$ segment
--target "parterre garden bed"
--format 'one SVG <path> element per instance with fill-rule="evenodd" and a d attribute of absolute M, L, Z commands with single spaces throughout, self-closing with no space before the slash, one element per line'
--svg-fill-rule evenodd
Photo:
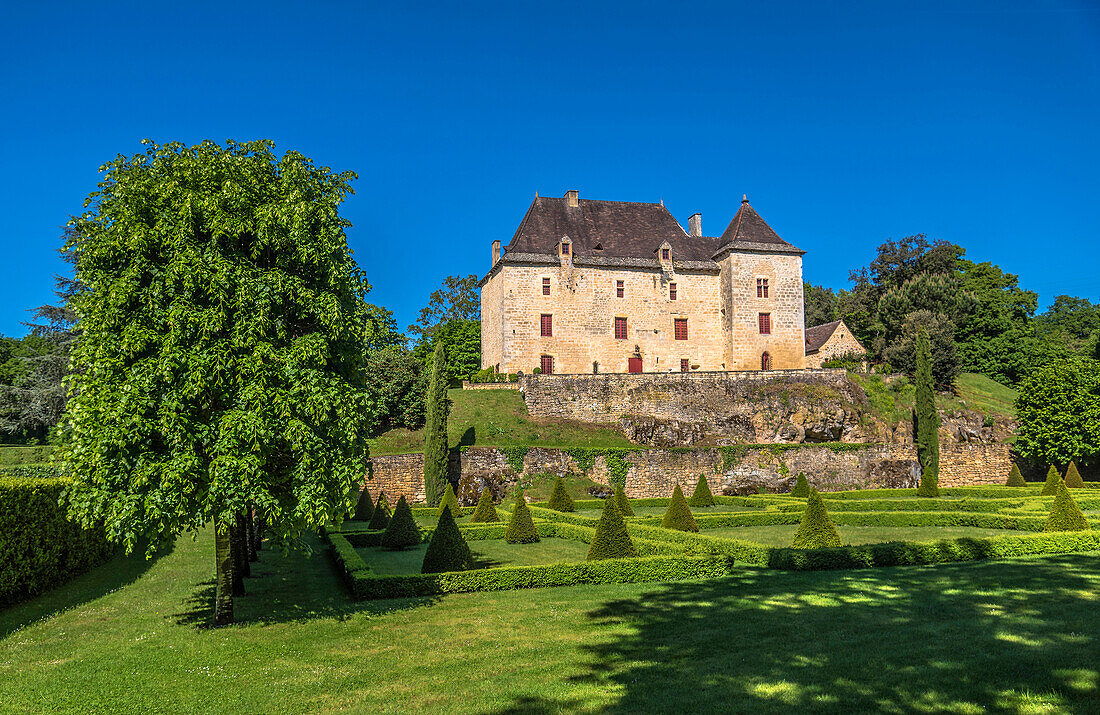
<path fill-rule="evenodd" d="M 639 499 L 629 501 L 636 515 L 627 519 L 627 530 L 640 556 L 636 558 L 584 561 L 603 506 L 602 500 L 577 500 L 575 512 L 557 512 L 536 501 L 530 508 L 542 541 L 535 544 L 507 544 L 503 539 L 509 513 L 507 504 L 499 507 L 501 523 L 469 524 L 469 507 L 456 522 L 475 555 L 474 570 L 421 575 L 418 568 L 435 522 L 435 509 L 413 508 L 425 544 L 402 552 L 388 552 L 379 546 L 381 532 L 368 530 L 353 521 L 325 530 L 336 561 L 355 597 L 368 599 L 593 583 L 668 581 L 727 575 L 743 569 L 821 570 L 921 564 L 1100 550 L 1100 531 L 1045 533 L 1041 531 L 1054 497 L 1039 497 L 1039 485 L 1024 487 L 978 487 L 947 489 L 936 499 L 916 498 L 914 490 L 867 490 L 824 494 L 825 503 L 844 543 L 842 547 L 805 550 L 788 547 L 801 518 L 805 500 L 783 495 L 716 497 L 717 506 L 692 509 L 701 531 L 693 533 L 662 528 L 660 516 L 669 499 Z M 1100 509 L 1100 491 L 1073 489 L 1076 501 L 1086 512 Z"/>

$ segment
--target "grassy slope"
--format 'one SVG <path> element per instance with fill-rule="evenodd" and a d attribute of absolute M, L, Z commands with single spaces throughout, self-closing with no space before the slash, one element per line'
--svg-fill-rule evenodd
<path fill-rule="evenodd" d="M 561 447 L 628 447 L 633 445 L 617 430 L 607 427 L 561 421 L 537 420 L 529 416 L 520 393 L 514 390 L 471 390 L 451 389 L 449 395 L 453 406 L 448 422 L 448 436 L 451 447 L 463 444 L 492 445 L 515 445 Z M 424 430 L 395 429 L 383 434 L 371 442 L 371 453 L 377 455 L 415 452 L 423 449 Z"/>
<path fill-rule="evenodd" d="M 172 553 L 152 563 L 120 559 L 34 601 L 0 613 L 0 709 L 13 712 L 292 712 L 347 710 L 359 712 L 748 711 L 918 712 L 949 711 L 1096 712 L 1100 647 L 1100 561 L 1096 554 L 853 572 L 793 573 L 758 571 L 707 582 L 588 586 L 363 603 L 350 603 L 325 553 L 306 557 L 264 552 L 238 608 L 240 625 L 214 631 L 206 629 L 213 563 L 212 535 L 203 531 L 196 541 L 182 537 Z"/>
<path fill-rule="evenodd" d="M 982 375 L 963 373 L 956 381 L 956 395 L 940 393 L 936 396 L 937 407 L 944 411 L 971 410 L 992 417 L 1015 418 L 1014 400 L 1017 394 L 1012 388 L 1006 387 Z M 871 404 L 871 412 L 890 425 L 910 418 L 915 401 L 915 389 L 909 381 L 903 380 L 888 386 L 881 376 L 850 373 L 850 377 L 864 389 Z"/>

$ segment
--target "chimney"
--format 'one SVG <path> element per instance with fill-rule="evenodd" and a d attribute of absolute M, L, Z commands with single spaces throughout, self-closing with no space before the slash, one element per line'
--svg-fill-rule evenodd
<path fill-rule="evenodd" d="M 579 208 L 579 194 L 578 190 L 570 190 L 565 193 L 566 203 L 568 208 Z"/>
<path fill-rule="evenodd" d="M 491 267 L 496 265 L 500 258 L 500 254 L 501 244 L 500 240 L 494 240 L 492 243 L 492 260 Z"/>
<path fill-rule="evenodd" d="M 698 237 L 702 237 L 701 228 L 701 213 L 694 213 L 689 219 L 689 236 Z"/>

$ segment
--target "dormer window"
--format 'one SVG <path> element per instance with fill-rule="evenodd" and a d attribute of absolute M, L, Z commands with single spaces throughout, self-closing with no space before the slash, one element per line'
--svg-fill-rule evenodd
<path fill-rule="evenodd" d="M 661 248 L 661 260 L 670 260 L 670 248 Z"/>

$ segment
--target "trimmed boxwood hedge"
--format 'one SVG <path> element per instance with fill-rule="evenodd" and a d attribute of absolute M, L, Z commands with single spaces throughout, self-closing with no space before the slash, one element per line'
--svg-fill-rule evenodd
<path fill-rule="evenodd" d="M 1022 475 L 1018 466 L 1014 463 L 1007 479 L 1006 486 L 1013 487 L 1019 487 L 1028 486 Z"/>
<path fill-rule="evenodd" d="M 373 513 L 369 523 L 369 528 L 373 530 L 383 530 L 388 526 L 390 518 L 390 511 L 387 499 L 384 492 L 380 492 L 374 507 Z"/>
<path fill-rule="evenodd" d="M 1075 462 L 1071 461 L 1068 467 L 1064 480 L 1066 486 L 1070 488 L 1084 488 L 1084 483 Z"/>
<path fill-rule="evenodd" d="M 550 509 L 561 512 L 573 512 L 575 509 L 574 500 L 566 488 L 563 478 L 559 475 L 555 480 L 550 498 L 547 505 Z"/>
<path fill-rule="evenodd" d="M 1062 480 L 1056 467 L 1052 465 L 1049 467 L 1045 483 L 1044 484 L 1040 493 L 1041 496 L 1052 496 L 1056 493 L 1058 485 Z"/>
<path fill-rule="evenodd" d="M 1044 532 L 1056 532 L 1090 530 L 1090 525 L 1073 498 L 1064 482 L 1060 482 L 1057 487 L 1052 508 L 1043 528 Z"/>
<path fill-rule="evenodd" d="M 496 510 L 493 500 L 491 490 L 487 488 L 483 488 L 476 507 L 471 518 L 471 523 L 492 523 L 499 522 L 500 518 Z"/>
<path fill-rule="evenodd" d="M 830 519 L 824 504 L 816 490 L 811 488 L 803 516 L 798 529 L 795 533 L 792 546 L 796 548 L 811 549 L 842 546 L 842 542 L 834 524 Z"/>
<path fill-rule="evenodd" d="M 356 521 L 365 522 L 369 523 L 374 511 L 374 505 L 369 490 L 364 486 L 358 498 L 352 519 Z"/>
<path fill-rule="evenodd" d="M 700 474 L 694 492 L 688 502 L 689 506 L 696 507 L 708 507 L 717 505 L 715 499 L 704 474 Z"/>
<path fill-rule="evenodd" d="M 0 606 L 33 596 L 64 582 L 105 561 L 117 552 L 117 546 L 109 542 L 102 531 L 85 529 L 67 519 L 65 509 L 59 503 L 63 491 L 71 482 L 68 478 L 14 477 L 0 476 Z"/>

